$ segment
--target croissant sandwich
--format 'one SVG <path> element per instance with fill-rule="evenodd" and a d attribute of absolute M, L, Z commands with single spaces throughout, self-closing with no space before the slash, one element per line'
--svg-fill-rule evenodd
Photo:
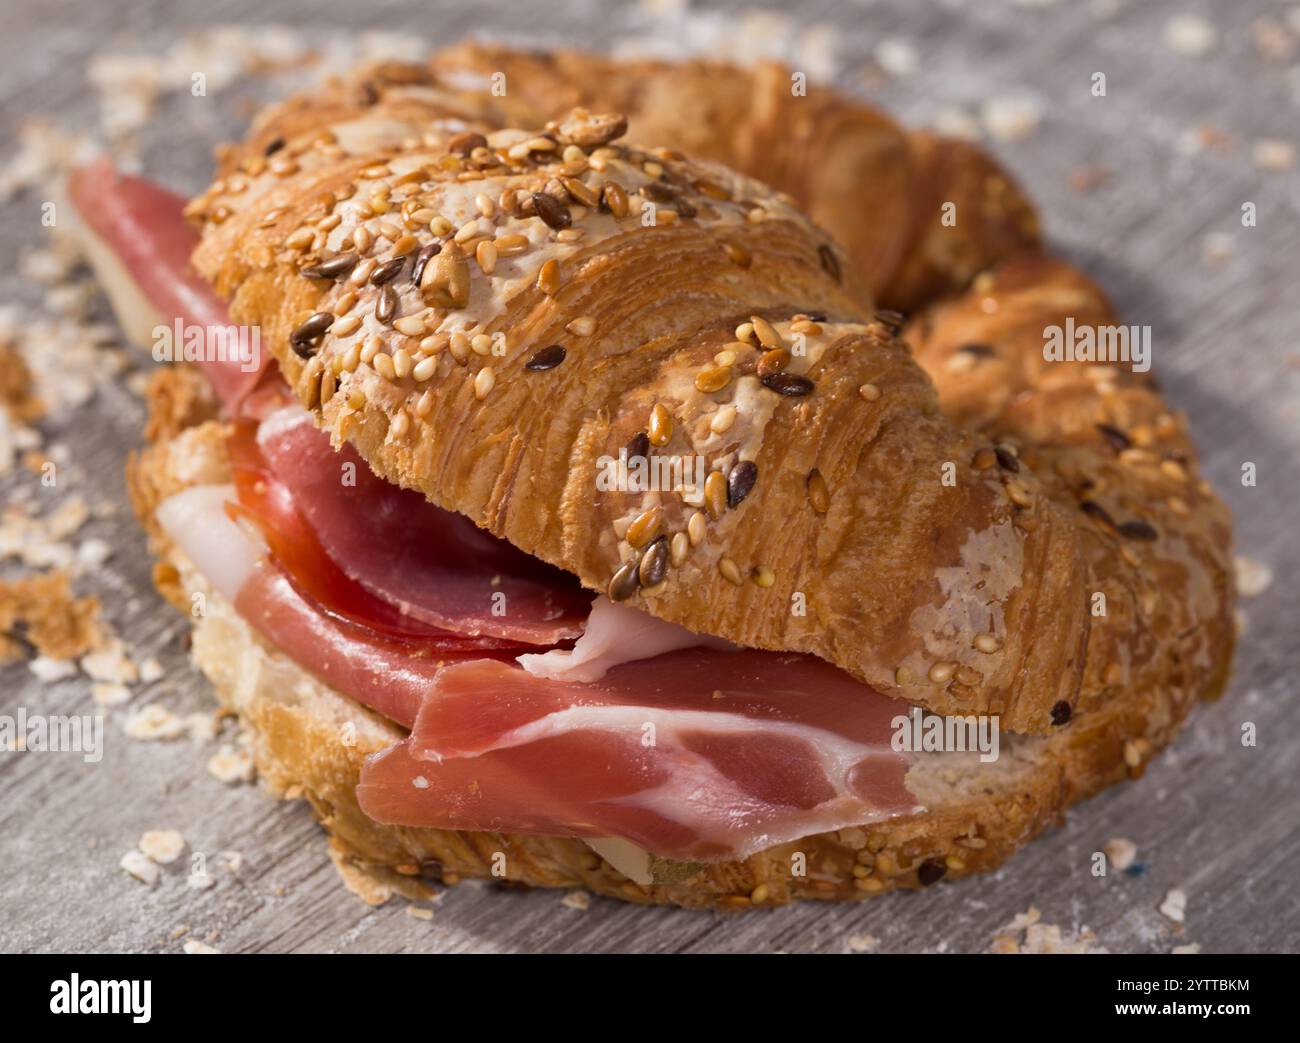
<path fill-rule="evenodd" d="M 193 619 L 193 658 L 252 736 L 260 775 L 275 793 L 304 796 L 343 852 L 376 868 L 442 879 L 489 875 L 533 886 L 577 886 L 633 901 L 743 909 L 805 898 L 849 899 L 991 869 L 1085 796 L 1142 770 L 1199 700 L 1224 688 L 1233 636 L 1229 514 L 1199 474 L 1184 420 L 1132 366 L 1045 358 L 1044 329 L 1115 323 L 1107 298 L 1083 274 L 1041 252 L 1033 208 L 997 164 L 971 145 L 902 131 L 881 113 L 824 88 L 792 93 L 788 70 L 518 53 L 464 44 L 419 65 L 373 65 L 262 112 L 244 142 L 220 150 L 216 181 L 190 203 L 102 162 L 75 172 L 70 186 L 92 258 L 127 330 L 167 361 L 151 378 L 148 444 L 128 465 L 132 502 L 151 539 L 159 591 Z"/>

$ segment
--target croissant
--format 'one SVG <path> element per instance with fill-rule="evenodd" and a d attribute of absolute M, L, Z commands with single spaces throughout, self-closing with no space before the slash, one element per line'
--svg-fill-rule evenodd
<path fill-rule="evenodd" d="M 791 104 L 788 72 L 516 54 L 467 46 L 436 56 L 428 67 L 378 66 L 267 111 L 244 143 L 222 151 L 218 179 L 187 211 L 203 228 L 193 261 L 240 323 L 258 327 L 292 393 L 337 446 L 351 445 L 375 473 L 573 576 L 614 603 L 748 649 L 817 656 L 881 694 L 941 715 L 994 715 L 1011 734 L 994 766 L 959 753 L 918 759 L 906 779 L 923 811 L 797 838 L 730 861 L 657 861 L 640 874 L 571 836 L 386 826 L 362 810 L 355 791 L 363 760 L 406 734 L 287 661 L 218 596 L 195 634 L 195 657 L 255 732 L 260 765 L 274 788 L 301 789 L 348 852 L 401 873 L 484 874 L 503 850 L 513 879 L 535 884 L 578 884 L 633 900 L 736 907 L 808 897 L 853 897 L 992 868 L 1075 801 L 1141 768 L 1172 737 L 1192 704 L 1224 687 L 1232 644 L 1231 520 L 1197 470 L 1186 427 L 1144 376 L 1101 363 L 1044 361 L 1044 327 L 1116 321 L 1102 293 L 1080 273 L 1037 252 L 1032 209 L 993 163 L 966 145 L 901 132 L 876 112 L 829 93 Z M 175 601 L 210 585 L 155 520 L 161 503 L 184 487 L 230 473 L 229 430 L 181 371 L 157 378 L 153 429 L 164 436 L 131 465 L 132 494 L 162 556 L 159 584 Z M 652 490 L 601 487 L 611 467 L 652 458 L 701 463 L 697 480 Z M 873 303 L 929 301 L 974 279 L 967 293 L 933 302 L 909 323 Z M 953 235 L 930 218 L 951 197 L 970 215 Z M 504 70 L 511 89 L 497 98 L 473 77 Z M 611 99 L 630 117 L 561 109 Z M 331 737 L 344 718 L 360 733 L 351 746 Z M 810 876 L 788 871 L 796 852 L 818 867 Z M 663 148 L 623 145 L 628 126 Z"/>

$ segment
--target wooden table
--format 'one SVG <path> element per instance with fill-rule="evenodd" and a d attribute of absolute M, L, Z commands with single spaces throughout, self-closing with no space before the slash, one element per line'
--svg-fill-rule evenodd
<path fill-rule="evenodd" d="M 1300 854 L 1300 708 L 1296 694 L 1300 345 L 1300 174 L 1270 170 L 1259 139 L 1300 139 L 1300 55 L 1264 59 L 1250 37 L 1254 19 L 1286 8 L 1257 0 L 1213 6 L 1218 42 L 1197 58 L 1165 42 L 1168 21 L 1204 3 L 808 3 L 776 35 L 803 39 L 800 61 L 813 67 L 835 42 L 842 82 L 857 89 L 882 40 L 885 63 L 910 75 L 872 79 L 870 93 L 907 121 L 927 122 L 955 108 L 975 113 L 988 98 L 1029 97 L 1042 116 L 1024 140 L 993 143 L 1039 201 L 1054 246 L 1089 269 L 1116 298 L 1127 321 L 1152 325 L 1156 371 L 1171 401 L 1189 412 L 1208 474 L 1238 515 L 1239 551 L 1272 567 L 1274 583 L 1242 606 L 1245 624 L 1229 696 L 1201 710 L 1179 742 L 1139 782 L 1103 794 L 995 875 L 854 905 L 807 906 L 735 917 L 640 908 L 594 899 L 584 911 L 553 892 L 503 892 L 470 884 L 448 890 L 427 921 L 409 916 L 404 899 L 371 909 L 341 888 L 322 835 L 302 804 L 270 802 L 253 786 L 225 787 L 203 768 L 216 743 L 130 741 L 121 732 L 122 708 L 109 715 L 104 761 L 87 765 L 74 755 L 0 754 L 0 948 L 8 950 L 180 950 L 184 938 L 206 939 L 225 952 L 273 950 L 786 951 L 981 951 L 1013 916 L 1033 905 L 1068 934 L 1086 925 L 1110 951 L 1162 951 L 1193 941 L 1208 951 L 1295 950 L 1300 937 L 1295 868 Z M 208 24 L 282 22 L 322 44 L 367 27 L 445 42 L 474 31 L 535 43 L 698 42 L 755 38 L 722 6 L 686 19 L 594 4 L 305 3 L 232 0 L 106 4 L 86 2 L 13 6 L 0 46 L 5 148 L 26 116 L 48 112 L 62 125 L 93 127 L 96 102 L 84 66 L 97 49 L 166 54 L 186 32 Z M 2 479 L 6 502 L 24 496 L 46 509 L 75 494 L 116 512 L 92 519 L 78 536 L 105 539 L 115 552 L 77 582 L 102 597 L 109 620 L 137 657 L 158 656 L 164 678 L 135 686 L 134 706 L 156 701 L 181 714 L 211 709 L 206 682 L 187 664 L 181 620 L 151 590 L 142 536 L 128 515 L 120 478 L 125 452 L 140 441 L 141 402 L 117 380 L 84 405 L 45 422 L 46 445 L 67 448 L 62 480 L 52 491 L 21 469 Z M 188 192 L 204 185 L 210 145 L 237 132 L 253 100 L 285 89 L 263 78 L 196 97 L 172 92 L 140 139 L 148 171 Z M 240 851 L 244 865 L 205 891 L 187 889 L 183 859 L 147 888 L 117 866 L 145 829 L 178 828 L 194 852 Z M 3 711 L 90 712 L 87 678 L 41 684 L 21 664 L 0 671 Z M 4 253 L 10 257 L 42 240 L 39 190 L 3 202 Z M 1089 855 L 1117 835 L 1137 842 L 1142 874 L 1093 878 Z M 2 300 L 39 316 L 42 291 L 6 266 Z M 1171 887 L 1187 892 L 1186 925 L 1177 929 L 1157 909 Z M 1244 721 L 1257 725 L 1259 745 L 1245 749 L 1238 738 Z M 1242 462 L 1258 465 L 1258 487 L 1242 487 Z M 1258 226 L 1242 227 L 1242 203 L 1256 203 Z M 1089 92 L 1096 71 L 1107 74 L 1106 97 Z"/>

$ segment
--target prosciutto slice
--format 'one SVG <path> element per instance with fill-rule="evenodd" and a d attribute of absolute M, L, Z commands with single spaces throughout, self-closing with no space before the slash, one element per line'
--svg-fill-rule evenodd
<path fill-rule="evenodd" d="M 592 598 L 573 578 L 479 529 L 465 517 L 436 507 L 418 493 L 379 479 L 349 444 L 336 452 L 305 411 L 293 407 L 273 414 L 258 429 L 257 443 L 273 474 L 282 482 L 332 560 L 356 583 L 412 619 L 472 638 L 485 636 L 523 644 L 549 646 L 580 635 Z"/>
<path fill-rule="evenodd" d="M 462 643 L 457 634 L 398 632 L 376 628 L 327 611 L 303 593 L 269 554 L 267 543 L 257 539 L 258 532 L 235 520 L 243 515 L 229 509 L 240 500 L 235 485 L 203 485 L 189 488 L 162 501 L 156 512 L 159 523 L 208 581 L 261 636 L 312 674 L 363 705 L 407 727 L 411 727 L 439 669 L 446 664 L 497 655 L 513 657 L 519 646 L 497 649 Z"/>
<path fill-rule="evenodd" d="M 198 240 L 198 232 L 183 218 L 184 198 L 149 180 L 119 173 L 108 158 L 103 158 L 72 171 L 68 189 L 75 211 L 89 234 L 85 237 L 89 257 L 130 340 L 148 346 L 154 342 L 153 329 L 159 325 L 170 327 L 178 321 L 190 327 L 230 328 L 227 306 L 188 262 Z M 269 362 L 266 351 L 251 359 L 207 356 L 194 359 L 227 409 L 234 409 L 261 381 Z M 234 332 L 221 339 L 229 345 L 237 342 Z"/>
<path fill-rule="evenodd" d="M 663 858 L 691 861 L 738 859 L 788 840 L 919 810 L 904 782 L 908 759 L 890 747 L 896 704 L 814 657 L 758 652 L 732 653 L 700 647 L 680 650 L 611 669 L 598 683 L 584 684 L 541 678 L 503 663 L 480 661 L 448 666 L 437 675 L 408 739 L 369 758 L 357 793 L 365 813 L 382 823 L 464 830 L 623 838 Z"/>

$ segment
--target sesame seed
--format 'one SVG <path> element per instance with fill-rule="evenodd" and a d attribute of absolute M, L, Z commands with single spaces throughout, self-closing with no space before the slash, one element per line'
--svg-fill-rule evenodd
<path fill-rule="evenodd" d="M 928 675 L 930 681 L 936 684 L 943 684 L 952 679 L 956 668 L 956 664 L 949 662 L 941 662 L 933 664 L 930 669 Z"/>
<path fill-rule="evenodd" d="M 705 499 L 705 505 L 711 517 L 715 519 L 720 518 L 726 508 L 727 498 L 727 483 L 726 478 L 721 471 L 715 470 L 709 474 L 705 481 L 704 495 Z"/>
<path fill-rule="evenodd" d="M 492 241 L 484 240 L 477 245 L 476 252 L 476 259 L 480 268 L 485 275 L 491 275 L 495 269 L 498 253 L 496 245 Z"/>
<path fill-rule="evenodd" d="M 994 634 L 990 633 L 983 633 L 978 635 L 974 638 L 973 645 L 978 651 L 987 654 L 993 654 L 1000 650 L 1002 646 L 1000 639 Z"/>
<path fill-rule="evenodd" d="M 658 537 L 662 531 L 664 520 L 664 511 L 662 507 L 656 506 L 644 512 L 631 522 L 627 530 L 625 537 L 634 548 L 639 549 L 645 546 Z"/>
<path fill-rule="evenodd" d="M 477 374 L 474 381 L 474 392 L 477 399 L 483 401 L 495 386 L 495 374 L 491 366 L 484 366 Z"/>
<path fill-rule="evenodd" d="M 388 353 L 380 352 L 374 356 L 371 363 L 376 372 L 386 380 L 391 381 L 396 380 L 396 374 L 392 357 Z"/>
<path fill-rule="evenodd" d="M 737 416 L 737 409 L 735 405 L 727 404 L 721 408 L 712 416 L 709 425 L 711 431 L 719 434 L 724 433 L 731 428 Z"/>
<path fill-rule="evenodd" d="M 399 379 L 404 379 L 410 375 L 412 368 L 412 361 L 410 353 L 405 349 L 399 349 L 392 355 L 395 376 Z"/>
<path fill-rule="evenodd" d="M 411 374 L 416 381 L 422 383 L 428 381 L 435 374 L 438 362 L 437 356 L 428 356 L 417 363 L 412 367 Z"/>
<path fill-rule="evenodd" d="M 491 354 L 493 345 L 492 337 L 486 334 L 476 334 L 470 338 L 470 347 L 473 352 L 481 356 L 487 356 Z"/>
<path fill-rule="evenodd" d="M 727 557 L 723 557 L 719 559 L 718 568 L 721 575 L 729 582 L 735 585 L 740 585 L 743 581 L 739 568 L 733 560 Z"/>
<path fill-rule="evenodd" d="M 566 331 L 576 336 L 586 337 L 594 333 L 596 326 L 595 320 L 588 316 L 582 316 L 567 323 L 565 327 Z"/>
<path fill-rule="evenodd" d="M 672 537 L 670 544 L 670 552 L 671 562 L 674 567 L 680 567 L 684 562 L 689 554 L 690 546 L 690 541 L 686 532 L 677 532 Z"/>
<path fill-rule="evenodd" d="M 332 326 L 335 337 L 346 337 L 357 331 L 360 327 L 362 321 L 360 317 L 355 315 L 351 315 L 341 319 Z"/>
<path fill-rule="evenodd" d="M 730 366 L 712 366 L 701 370 L 696 376 L 694 382 L 696 389 L 703 393 L 712 393 L 722 390 L 732 381 L 732 370 Z"/>
<path fill-rule="evenodd" d="M 769 588 L 773 586 L 775 581 L 775 573 L 769 566 L 760 564 L 753 569 L 752 574 L 753 581 L 759 588 Z"/>
<path fill-rule="evenodd" d="M 877 401 L 881 396 L 881 391 L 875 384 L 869 383 L 865 383 L 858 388 L 860 397 L 867 401 Z"/>
<path fill-rule="evenodd" d="M 399 318 L 393 322 L 394 329 L 407 336 L 416 337 L 423 337 L 427 331 L 425 315 L 421 314 Z"/>

